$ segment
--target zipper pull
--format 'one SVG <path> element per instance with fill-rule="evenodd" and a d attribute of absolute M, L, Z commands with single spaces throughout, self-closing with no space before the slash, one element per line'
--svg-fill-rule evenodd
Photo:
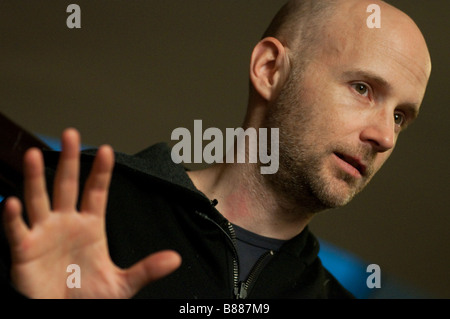
<path fill-rule="evenodd" d="M 248 294 L 247 287 L 246 283 L 244 282 L 240 282 L 240 285 L 238 289 L 238 293 L 236 295 L 238 300 L 239 299 L 246 299 Z"/>

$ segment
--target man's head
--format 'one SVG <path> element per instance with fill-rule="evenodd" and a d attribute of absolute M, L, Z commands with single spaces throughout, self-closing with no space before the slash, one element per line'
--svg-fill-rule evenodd
<path fill-rule="evenodd" d="M 279 13 L 253 52 L 250 73 L 252 88 L 245 126 L 276 127 L 280 128 L 280 143 L 279 148 L 280 166 L 277 174 L 265 176 L 273 188 L 290 199 L 317 211 L 346 204 L 364 187 L 392 153 L 400 132 L 416 118 L 432 68 L 425 41 L 419 30 L 410 18 L 397 9 L 383 2 L 374 0 L 295 0 L 289 2 Z M 381 7 L 381 28 L 369 28 L 366 22 L 369 15 L 366 8 L 373 3 Z"/>

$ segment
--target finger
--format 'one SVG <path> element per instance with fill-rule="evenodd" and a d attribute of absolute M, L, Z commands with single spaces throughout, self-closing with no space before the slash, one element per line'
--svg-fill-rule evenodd
<path fill-rule="evenodd" d="M 134 265 L 125 272 L 126 276 L 132 296 L 142 288 L 151 282 L 155 281 L 171 273 L 179 267 L 181 263 L 181 257 L 176 251 L 167 250 L 152 254 Z"/>
<path fill-rule="evenodd" d="M 62 135 L 62 152 L 58 164 L 54 184 L 53 207 L 54 211 L 68 212 L 76 210 L 75 209 L 78 197 L 79 161 L 80 135 L 76 129 L 66 129 Z"/>
<path fill-rule="evenodd" d="M 29 228 L 25 223 L 21 215 L 22 211 L 22 206 L 19 200 L 14 197 L 10 197 L 12 198 L 8 198 L 5 204 L 3 215 L 3 222 L 6 236 L 11 246 L 16 246 L 20 244 L 23 240 L 29 233 Z"/>
<path fill-rule="evenodd" d="M 85 184 L 81 204 L 81 211 L 99 214 L 103 214 L 105 213 L 108 196 L 108 192 L 114 164 L 114 154 L 113 149 L 109 146 L 105 145 L 100 147 L 98 151 L 88 178 Z"/>
<path fill-rule="evenodd" d="M 44 173 L 44 162 L 42 153 L 39 149 L 33 148 L 25 152 L 24 161 L 24 198 L 28 216 L 32 226 L 35 222 L 40 222 L 50 215 L 50 203 L 46 187 L 46 183 Z"/>

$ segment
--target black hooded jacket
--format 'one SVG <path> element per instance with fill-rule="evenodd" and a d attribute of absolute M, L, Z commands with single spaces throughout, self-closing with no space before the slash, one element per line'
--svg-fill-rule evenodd
<path fill-rule="evenodd" d="M 174 273 L 143 288 L 135 297 L 140 298 L 202 299 L 231 298 L 353 298 L 323 266 L 317 255 L 319 250 L 319 243 L 307 227 L 297 236 L 283 244 L 279 251 L 267 255 L 259 261 L 252 271 L 249 282 L 239 282 L 239 271 L 233 227 L 215 208 L 213 203 L 199 191 L 195 187 L 186 173 L 184 166 L 172 163 L 169 146 L 161 142 L 133 156 L 117 153 L 113 177 L 110 188 L 106 220 L 107 235 L 111 258 L 119 267 L 126 268 L 152 253 L 165 249 L 173 249 L 182 256 L 182 265 Z M 0 241 L 0 252 L 1 290 L 13 296 L 14 292 L 9 280 L 10 257 L 6 241 L 2 231 Z M 47 185 L 51 187 L 59 152 L 50 152 L 45 155 L 48 181 Z M 81 186 L 88 175 L 95 151 L 85 151 L 81 157 Z"/>

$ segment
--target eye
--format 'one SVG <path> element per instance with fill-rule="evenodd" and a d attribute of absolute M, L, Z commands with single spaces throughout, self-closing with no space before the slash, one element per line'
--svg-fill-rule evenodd
<path fill-rule="evenodd" d="M 362 96 L 367 97 L 368 97 L 370 91 L 368 85 L 367 85 L 363 83 L 355 83 L 351 85 L 355 91 Z"/>
<path fill-rule="evenodd" d="M 405 122 L 405 115 L 401 113 L 397 112 L 395 113 L 394 114 L 394 121 L 397 126 L 403 126 L 403 125 Z"/>

